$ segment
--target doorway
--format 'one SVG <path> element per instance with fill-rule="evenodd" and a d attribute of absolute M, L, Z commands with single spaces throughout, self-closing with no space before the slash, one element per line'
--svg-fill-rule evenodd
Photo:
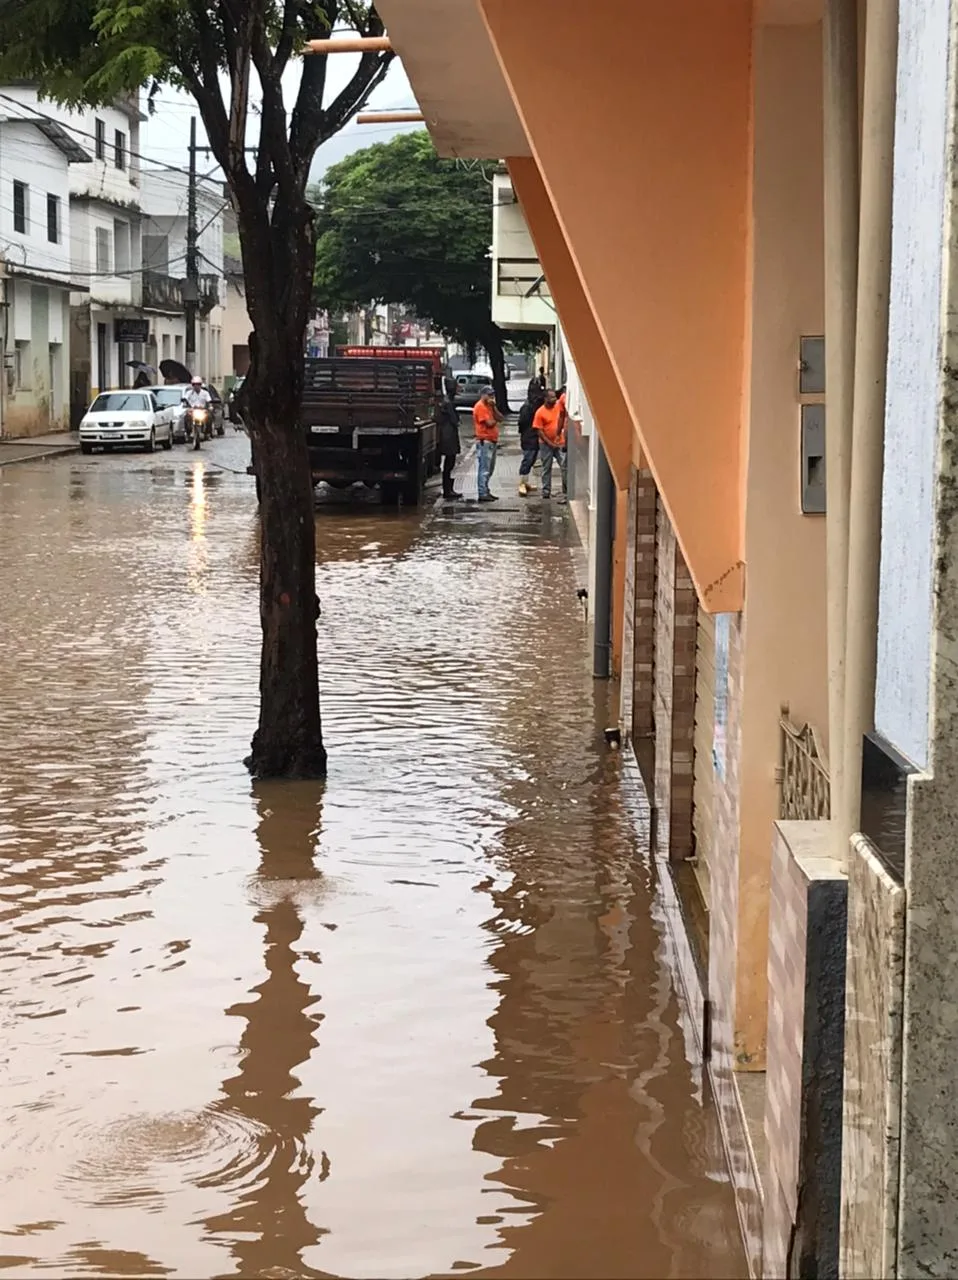
<path fill-rule="evenodd" d="M 109 388 L 109 362 L 108 325 L 104 323 L 97 323 L 97 389 L 101 391 Z"/>

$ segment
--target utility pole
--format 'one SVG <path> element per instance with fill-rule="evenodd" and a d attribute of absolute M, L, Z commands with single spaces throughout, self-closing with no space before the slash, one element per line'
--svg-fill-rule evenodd
<path fill-rule="evenodd" d="M 197 341 L 196 326 L 199 297 L 198 240 L 197 226 L 196 119 L 194 115 L 190 120 L 189 181 L 187 203 L 186 256 L 186 286 L 183 293 L 186 319 L 186 364 L 191 374 L 197 373 L 196 362 Z"/>

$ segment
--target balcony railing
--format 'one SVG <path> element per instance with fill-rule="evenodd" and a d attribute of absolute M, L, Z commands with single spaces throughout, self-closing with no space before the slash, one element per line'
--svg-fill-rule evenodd
<path fill-rule="evenodd" d="M 787 820 L 823 820 L 830 818 L 830 779 L 827 760 L 818 734 L 813 726 L 807 724 L 800 728 L 790 720 L 789 706 L 781 707 L 780 726 L 780 760 L 776 775 L 780 790 L 779 818 Z"/>
<path fill-rule="evenodd" d="M 497 265 L 497 292 L 500 297 L 551 297 L 539 260 L 535 258 L 499 258 Z"/>
<path fill-rule="evenodd" d="M 185 279 L 171 277 L 161 272 L 146 270 L 143 274 L 143 306 L 157 309 L 181 311 L 185 309 L 184 289 L 187 284 Z M 204 274 L 199 277 L 199 312 L 204 315 L 220 302 L 220 276 L 213 274 Z"/>

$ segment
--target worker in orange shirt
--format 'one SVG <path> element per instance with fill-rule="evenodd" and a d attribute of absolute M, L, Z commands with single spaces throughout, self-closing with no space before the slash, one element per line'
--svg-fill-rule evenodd
<path fill-rule="evenodd" d="M 564 404 L 559 400 L 554 389 L 548 389 L 543 404 L 536 412 L 533 423 L 540 440 L 540 458 L 542 469 L 542 499 L 549 499 L 551 495 L 552 463 L 558 463 L 561 476 L 563 493 L 559 501 L 566 502 L 567 478 L 567 466 L 565 448 L 566 413 Z"/>
<path fill-rule="evenodd" d="M 488 386 L 483 388 L 480 399 L 473 408 L 473 414 L 477 447 L 478 473 L 478 499 L 481 504 L 497 501 L 497 497 L 490 492 L 489 484 L 495 469 L 499 432 L 499 424 L 503 418 L 496 405 L 493 388 Z"/>

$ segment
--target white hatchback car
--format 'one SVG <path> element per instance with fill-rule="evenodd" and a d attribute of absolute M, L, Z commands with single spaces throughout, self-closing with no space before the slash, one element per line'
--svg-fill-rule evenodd
<path fill-rule="evenodd" d="M 153 392 L 149 389 L 103 391 L 97 396 L 80 423 L 79 434 L 81 453 L 90 454 L 96 446 L 107 450 L 119 446 L 136 446 L 151 453 L 159 443 L 165 450 L 173 447 L 173 408 L 159 405 Z"/>

